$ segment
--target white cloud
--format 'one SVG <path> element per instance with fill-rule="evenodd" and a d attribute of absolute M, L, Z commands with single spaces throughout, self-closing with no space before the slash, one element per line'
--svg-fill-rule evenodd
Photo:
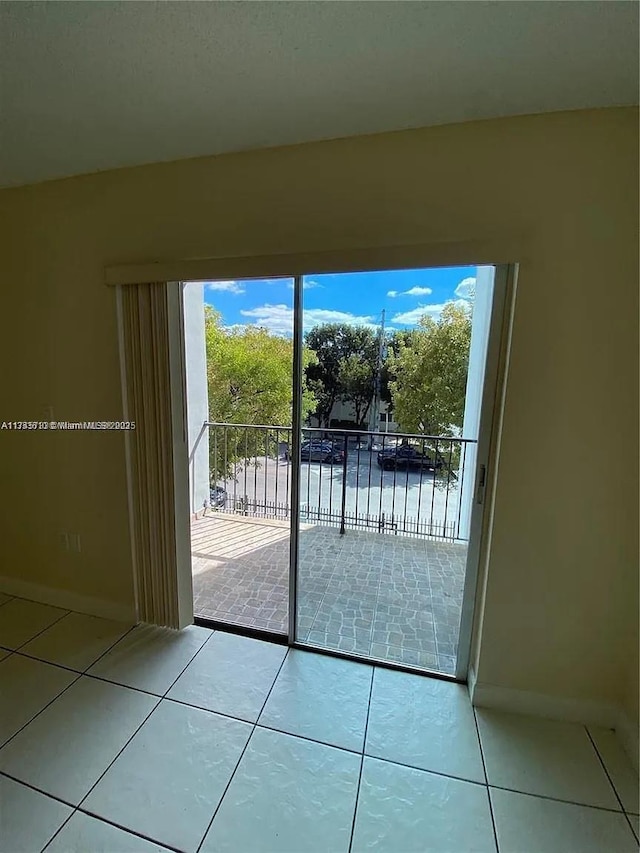
<path fill-rule="evenodd" d="M 462 299 L 469 300 L 473 299 L 475 294 L 476 278 L 474 277 L 469 277 L 462 280 L 455 289 L 455 294 Z"/>
<path fill-rule="evenodd" d="M 424 315 L 428 315 L 437 320 L 441 313 L 444 306 L 444 302 L 439 304 L 418 306 L 418 307 L 409 311 L 400 313 L 393 316 L 391 322 L 395 324 L 416 326 L 420 320 Z"/>
<path fill-rule="evenodd" d="M 291 335 L 293 328 L 293 309 L 283 304 L 274 305 L 266 304 L 254 308 L 239 311 L 242 315 L 253 319 L 254 325 L 266 328 L 274 334 L 285 335 Z M 336 311 L 328 309 L 311 309 L 303 311 L 303 326 L 306 331 L 317 325 L 324 323 L 347 323 L 352 325 L 365 326 L 377 329 L 372 316 L 359 316 L 346 312 Z"/>
<path fill-rule="evenodd" d="M 422 296 L 431 295 L 432 289 L 428 287 L 415 286 L 410 289 L 403 292 L 403 295 L 416 296 Z"/>
<path fill-rule="evenodd" d="M 245 293 L 245 288 L 243 283 L 231 280 L 233 281 L 218 281 L 206 283 L 206 289 L 213 291 L 218 291 L 229 292 L 236 295 Z"/>
<path fill-rule="evenodd" d="M 444 303 L 440 303 L 428 305 L 422 305 L 409 311 L 397 314 L 391 318 L 391 323 L 414 326 L 418 325 L 421 318 L 425 315 L 432 317 L 436 322 L 439 318 L 446 304 L 453 304 L 462 307 L 469 308 L 469 303 L 465 300 L 459 299 Z"/>
<path fill-rule="evenodd" d="M 394 290 L 387 291 L 387 296 L 393 298 L 404 295 L 409 296 L 426 296 L 431 295 L 432 289 L 428 287 L 415 286 L 407 290 L 401 292 Z"/>

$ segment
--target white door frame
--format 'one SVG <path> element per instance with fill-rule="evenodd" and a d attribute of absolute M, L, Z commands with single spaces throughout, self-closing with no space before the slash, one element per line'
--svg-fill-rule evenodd
<path fill-rule="evenodd" d="M 193 583 L 191 560 L 191 544 L 189 482 L 189 460 L 187 410 L 185 343 L 184 328 L 183 282 L 167 282 L 169 365 L 170 376 L 173 453 L 174 515 L 177 573 L 178 610 L 180 629 L 194 623 Z"/>
<path fill-rule="evenodd" d="M 491 312 L 486 355 L 474 478 L 474 487 L 466 565 L 456 667 L 456 679 L 466 681 L 468 676 L 473 636 L 474 619 L 477 613 L 481 577 L 480 564 L 487 556 L 490 534 L 490 504 L 493 499 L 493 491 L 489 487 L 490 481 L 494 482 L 497 471 L 498 453 L 497 437 L 501 423 L 499 403 L 502 399 L 506 375 L 507 338 L 510 331 L 505 321 L 511 316 L 517 276 L 517 265 L 512 264 L 495 265 Z"/>
<path fill-rule="evenodd" d="M 499 403 L 502 397 L 506 375 L 505 341 L 507 312 L 511 313 L 517 275 L 517 264 L 488 264 L 495 266 L 494 291 L 488 342 L 477 450 L 476 479 L 468 548 L 455 679 L 467 681 L 481 575 L 478 567 L 486 556 L 490 531 L 489 504 L 493 497 L 488 485 L 495 480 L 497 465 L 497 436 L 500 425 Z M 181 625 L 183 613 L 186 625 L 193 621 L 193 607 L 190 542 L 188 468 L 183 310 L 182 296 L 185 278 L 180 282 L 168 282 L 170 317 L 170 357 L 172 384 L 172 414 L 174 433 L 174 473 L 176 501 L 176 540 L 179 551 L 179 578 Z M 294 381 L 294 401 L 292 431 L 292 518 L 290 556 L 288 642 L 295 644 L 299 505 L 296 488 L 299 484 L 299 466 L 295 463 L 299 457 L 301 397 L 299 381 Z M 294 278 L 294 379 L 300 379 L 302 366 L 302 274 L 292 275 L 275 271 L 265 277 Z M 361 269 L 389 270 L 407 268 L 403 263 L 381 264 L 379 259 L 375 266 L 360 265 Z M 473 261 L 454 261 L 446 266 L 473 265 Z M 443 266 L 426 261 L 424 267 Z M 286 257 L 282 257 L 282 265 L 286 269 Z M 261 277 L 254 273 L 251 278 Z"/>

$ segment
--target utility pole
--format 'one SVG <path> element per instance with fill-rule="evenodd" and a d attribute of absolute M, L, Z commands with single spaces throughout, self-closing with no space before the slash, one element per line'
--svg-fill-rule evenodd
<path fill-rule="evenodd" d="M 374 376 L 374 391 L 369 414 L 369 432 L 374 433 L 379 431 L 379 426 L 378 422 L 380 405 L 381 375 L 382 364 L 384 353 L 384 347 L 385 339 L 384 335 L 385 325 L 385 309 L 383 309 L 381 315 L 381 320 L 379 334 L 379 344 Z M 369 434 L 369 449 L 373 448 L 373 434 Z"/>

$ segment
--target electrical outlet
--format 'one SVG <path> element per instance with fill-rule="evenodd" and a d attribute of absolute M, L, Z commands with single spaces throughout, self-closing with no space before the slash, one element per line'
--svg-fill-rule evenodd
<path fill-rule="evenodd" d="M 58 533 L 58 542 L 60 550 L 69 551 L 70 549 L 70 544 L 69 535 L 67 531 L 62 531 Z"/>
<path fill-rule="evenodd" d="M 81 538 L 79 533 L 70 533 L 69 536 L 69 544 L 70 550 L 77 553 L 81 553 Z"/>

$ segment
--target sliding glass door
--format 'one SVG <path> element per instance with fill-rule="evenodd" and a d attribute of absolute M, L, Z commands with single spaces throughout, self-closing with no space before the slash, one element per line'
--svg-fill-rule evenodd
<path fill-rule="evenodd" d="M 494 311 L 494 267 L 466 267 L 308 276 L 298 281 L 296 331 L 299 376 L 295 490 L 296 513 L 293 550 L 291 637 L 298 643 L 351 655 L 456 675 L 460 634 L 470 626 L 472 607 L 466 610 L 467 627 L 462 625 L 465 586 L 472 605 L 475 590 L 467 567 L 475 489 L 488 342 Z"/>
<path fill-rule="evenodd" d="M 290 643 L 452 675 L 466 672 L 482 521 L 482 505 L 508 268 L 478 267 L 392 270 L 241 281 L 215 281 L 185 285 L 184 301 L 192 523 L 192 562 L 195 615 L 218 625 L 287 636 Z"/>
<path fill-rule="evenodd" d="M 293 278 L 186 283 L 184 290 L 186 373 L 190 471 L 192 498 L 191 547 L 195 615 L 217 624 L 288 635 L 288 611 L 292 477 L 291 458 L 293 399 Z"/>

